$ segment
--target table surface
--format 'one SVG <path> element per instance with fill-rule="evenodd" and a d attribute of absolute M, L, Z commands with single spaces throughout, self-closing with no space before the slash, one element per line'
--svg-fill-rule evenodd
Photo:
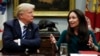
<path fill-rule="evenodd" d="M 100 55 L 100 52 L 94 51 L 79 51 L 80 54 L 95 54 Z"/>
<path fill-rule="evenodd" d="M 52 54 L 49 53 L 49 50 L 47 54 L 47 52 L 43 53 L 4 53 L 0 52 L 0 56 L 60 56 L 58 53 Z M 78 55 L 79 54 L 95 54 L 100 55 L 100 52 L 94 51 L 79 51 Z"/>

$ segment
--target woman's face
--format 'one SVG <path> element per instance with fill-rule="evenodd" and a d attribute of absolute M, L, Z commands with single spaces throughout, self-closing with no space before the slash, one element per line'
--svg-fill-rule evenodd
<path fill-rule="evenodd" d="M 69 24 L 71 28 L 75 28 L 78 27 L 79 23 L 79 20 L 77 16 L 74 12 L 71 12 L 69 16 Z"/>

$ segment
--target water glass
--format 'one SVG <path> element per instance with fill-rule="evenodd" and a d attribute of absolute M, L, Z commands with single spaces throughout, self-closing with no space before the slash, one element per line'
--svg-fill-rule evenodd
<path fill-rule="evenodd" d="M 68 47 L 67 43 L 61 43 L 60 48 L 60 55 L 63 56 L 68 56 Z"/>

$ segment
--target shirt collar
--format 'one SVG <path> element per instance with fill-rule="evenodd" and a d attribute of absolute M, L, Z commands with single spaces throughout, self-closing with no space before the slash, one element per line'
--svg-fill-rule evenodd
<path fill-rule="evenodd" d="M 20 20 L 18 20 L 21 27 L 25 26 L 25 24 Z"/>
<path fill-rule="evenodd" d="M 26 25 L 20 20 L 18 20 L 21 28 L 21 32 L 23 32 L 23 30 L 24 28 L 22 27 Z"/>

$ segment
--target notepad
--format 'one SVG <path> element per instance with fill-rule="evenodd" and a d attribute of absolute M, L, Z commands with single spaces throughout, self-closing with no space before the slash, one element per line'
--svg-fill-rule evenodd
<path fill-rule="evenodd" d="M 70 54 L 70 56 L 99 56 L 96 54 Z"/>

